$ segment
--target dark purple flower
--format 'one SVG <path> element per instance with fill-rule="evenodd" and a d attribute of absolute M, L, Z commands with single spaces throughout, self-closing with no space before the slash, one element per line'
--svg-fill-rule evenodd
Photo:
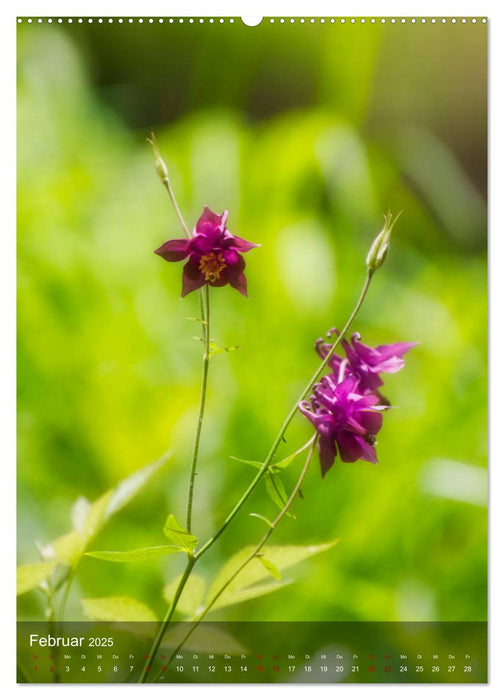
<path fill-rule="evenodd" d="M 220 216 L 205 206 L 203 213 L 196 225 L 191 239 L 173 239 L 166 242 L 154 252 L 167 261 L 174 262 L 190 257 L 183 270 L 182 297 L 206 284 L 217 287 L 229 284 L 247 297 L 247 285 L 244 273 L 245 262 L 241 254 L 248 251 L 258 245 L 231 234 L 226 227 L 228 212 L 226 211 Z"/>
<path fill-rule="evenodd" d="M 351 376 L 338 383 L 332 374 L 324 377 L 314 386 L 314 395 L 310 397 L 310 401 L 302 401 L 299 405 L 300 410 L 314 425 L 319 435 L 318 444 L 322 476 L 332 467 L 338 451 L 343 462 L 352 462 L 361 459 L 377 464 L 377 457 L 375 447 L 375 437 L 382 425 L 382 416 L 380 412 L 385 407 L 377 405 L 379 400 L 373 393 L 364 396 L 357 391 L 359 380 L 356 376 Z"/>
<path fill-rule="evenodd" d="M 358 389 L 363 395 L 371 392 L 379 394 L 378 388 L 384 384 L 379 373 L 394 373 L 400 370 L 404 365 L 403 355 L 418 343 L 401 342 L 372 348 L 360 342 L 360 333 L 353 333 L 351 343 L 343 339 L 341 344 L 346 354 L 346 360 L 334 353 L 329 360 L 329 366 L 337 377 L 343 370 L 343 375 L 352 374 L 359 378 Z M 321 339 L 316 342 L 315 347 L 321 358 L 325 358 L 333 344 L 327 343 Z M 338 331 L 332 328 L 327 334 L 328 339 L 333 334 L 338 335 Z M 343 362 L 347 363 L 342 369 Z"/>

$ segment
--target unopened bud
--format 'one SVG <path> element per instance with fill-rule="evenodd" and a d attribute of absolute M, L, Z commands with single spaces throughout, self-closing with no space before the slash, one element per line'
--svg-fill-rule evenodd
<path fill-rule="evenodd" d="M 152 146 L 154 152 L 155 160 L 155 164 L 156 170 L 162 182 L 164 182 L 169 178 L 167 166 L 161 156 L 158 148 L 154 133 L 152 131 L 151 135 L 151 139 L 148 139 Z"/>
<path fill-rule="evenodd" d="M 392 215 L 390 211 L 385 217 L 385 223 L 382 229 L 373 242 L 366 258 L 366 264 L 369 272 L 373 273 L 383 264 L 387 256 L 389 247 L 391 233 L 394 225 L 402 212 L 400 212 L 392 221 Z"/>

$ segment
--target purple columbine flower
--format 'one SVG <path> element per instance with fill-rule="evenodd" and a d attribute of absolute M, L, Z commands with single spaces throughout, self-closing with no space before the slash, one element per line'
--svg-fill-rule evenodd
<path fill-rule="evenodd" d="M 372 394 L 364 396 L 357 391 L 359 380 L 356 376 L 351 376 L 338 383 L 333 375 L 323 377 L 314 387 L 314 395 L 310 397 L 310 401 L 302 401 L 299 405 L 300 410 L 314 425 L 319 435 L 318 445 L 322 478 L 332 466 L 339 450 L 340 457 L 343 462 L 354 462 L 361 459 L 377 464 L 377 457 L 375 447 L 375 438 L 382 425 L 382 416 L 380 412 L 386 407 L 377 405 L 380 400 Z"/>
<path fill-rule="evenodd" d="M 199 219 L 194 230 L 193 235 L 190 239 L 173 239 L 166 242 L 154 252 L 167 261 L 174 262 L 190 257 L 183 270 L 182 297 L 206 284 L 216 287 L 224 286 L 228 283 L 242 294 L 247 297 L 247 282 L 244 274 L 245 262 L 241 254 L 248 251 L 258 245 L 231 234 L 226 227 L 228 212 L 226 211 L 220 216 L 205 206 L 203 213 Z"/>
<path fill-rule="evenodd" d="M 328 363 L 335 375 L 339 376 L 343 362 L 347 363 L 343 369 L 344 375 L 351 374 L 359 378 L 358 389 L 362 394 L 373 393 L 379 395 L 378 388 L 384 384 L 379 373 L 394 373 L 399 371 L 404 365 L 403 355 L 418 343 L 401 342 L 387 345 L 382 345 L 372 348 L 360 342 L 360 333 L 353 333 L 351 343 L 343 339 L 341 343 L 347 356 L 346 360 L 333 353 Z M 332 343 L 327 343 L 320 339 L 315 343 L 315 349 L 321 358 L 325 358 L 332 347 Z M 333 334 L 338 335 L 337 329 L 332 329 L 326 334 L 329 339 Z"/>

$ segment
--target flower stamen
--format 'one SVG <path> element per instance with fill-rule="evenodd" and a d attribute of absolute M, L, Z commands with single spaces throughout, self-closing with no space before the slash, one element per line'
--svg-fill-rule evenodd
<path fill-rule="evenodd" d="M 213 283 L 219 279 L 222 271 L 226 268 L 226 263 L 222 254 L 223 253 L 218 253 L 210 252 L 209 254 L 201 256 L 199 264 L 199 268 L 204 275 L 206 281 Z"/>

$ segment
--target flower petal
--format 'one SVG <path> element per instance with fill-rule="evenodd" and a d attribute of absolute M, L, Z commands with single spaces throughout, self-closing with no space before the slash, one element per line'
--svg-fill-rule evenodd
<path fill-rule="evenodd" d="M 225 249 L 222 254 L 227 266 L 230 267 L 235 267 L 240 263 L 241 265 L 239 271 L 243 270 L 245 266 L 245 263 L 243 259 L 235 250 L 231 249 Z"/>
<path fill-rule="evenodd" d="M 207 237 L 211 242 L 212 246 L 224 232 L 228 216 L 228 212 L 225 210 L 222 215 L 218 215 L 205 206 L 203 213 L 198 220 L 195 229 L 195 234 L 201 234 Z"/>
<path fill-rule="evenodd" d="M 328 470 L 333 466 L 337 453 L 336 445 L 333 439 L 325 437 L 320 437 L 318 446 L 321 470 L 322 477 L 324 477 Z"/>
<path fill-rule="evenodd" d="M 202 233 L 197 233 L 188 241 L 188 248 L 190 252 L 199 253 L 203 254 L 211 252 L 213 245 L 212 238 Z"/>
<path fill-rule="evenodd" d="M 374 436 L 378 433 L 382 426 L 383 418 L 382 414 L 378 412 L 373 410 L 367 411 L 360 411 L 358 415 L 358 420 L 361 426 L 365 428 L 366 432 Z"/>
<path fill-rule="evenodd" d="M 205 284 L 205 278 L 203 274 L 199 269 L 199 258 L 193 254 L 183 268 L 182 283 L 182 292 L 181 296 L 184 297 L 191 292 L 201 287 Z"/>
<path fill-rule="evenodd" d="M 375 351 L 379 357 L 378 364 L 375 365 L 377 371 L 390 373 L 394 373 L 400 370 L 404 365 L 403 355 L 419 343 L 402 342 L 389 345 L 378 346 Z"/>
<path fill-rule="evenodd" d="M 361 437 L 346 431 L 341 431 L 337 436 L 336 440 L 340 451 L 340 457 L 343 462 L 354 462 L 360 459 L 377 464 L 377 455 L 374 447 L 370 445 Z"/>
<path fill-rule="evenodd" d="M 232 240 L 229 245 L 237 250 L 241 252 L 246 252 L 256 247 L 260 247 L 260 245 L 253 243 L 242 238 L 237 236 L 232 236 Z"/>
<path fill-rule="evenodd" d="M 224 286 L 229 283 L 229 272 L 231 272 L 227 269 L 224 269 L 220 274 L 218 278 L 214 281 L 210 281 L 208 282 L 210 286 L 215 287 L 220 287 Z"/>
<path fill-rule="evenodd" d="M 173 239 L 167 241 L 161 246 L 155 250 L 155 254 L 160 255 L 165 260 L 171 262 L 175 262 L 185 259 L 189 254 L 188 245 L 190 240 L 186 239 Z"/>
<path fill-rule="evenodd" d="M 228 267 L 226 271 L 228 272 L 229 284 L 246 297 L 248 297 L 247 290 L 247 281 L 243 271 L 245 267 L 245 262 L 242 256 L 234 251 L 225 251 L 223 254 L 227 263 L 227 256 L 233 253 L 237 256 L 236 260 L 232 266 L 229 262 Z"/>
<path fill-rule="evenodd" d="M 228 273 L 230 285 L 246 297 L 248 297 L 247 288 L 247 283 L 246 278 L 243 272 L 240 272 L 235 269 L 230 268 Z"/>

